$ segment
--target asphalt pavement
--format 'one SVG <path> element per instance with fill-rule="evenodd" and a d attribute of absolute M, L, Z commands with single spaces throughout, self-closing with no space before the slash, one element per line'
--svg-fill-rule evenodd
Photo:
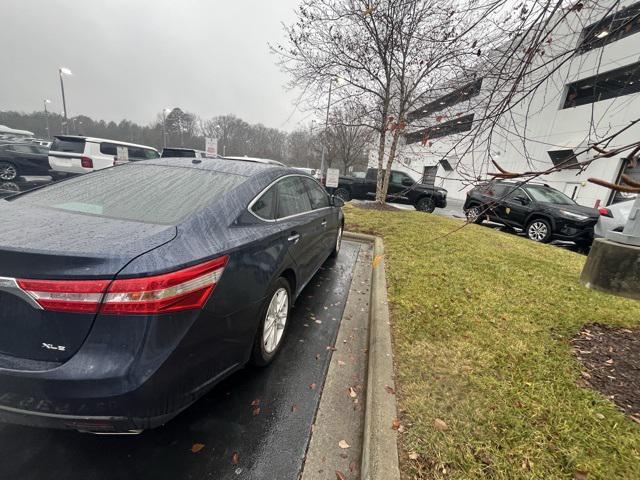
<path fill-rule="evenodd" d="M 152 479 L 157 480 L 216 479 L 296 480 L 300 474 L 347 297 L 360 247 L 358 243 L 344 242 L 337 260 L 329 260 L 303 292 L 295 305 L 285 345 L 273 365 L 263 369 L 244 369 L 215 387 L 213 391 L 163 427 L 133 436 L 102 436 L 76 432 L 39 429 L 0 424 L 0 480 L 89 480 Z"/>

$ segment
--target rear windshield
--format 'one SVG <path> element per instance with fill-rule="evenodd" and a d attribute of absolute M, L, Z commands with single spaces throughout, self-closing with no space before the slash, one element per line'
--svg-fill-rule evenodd
<path fill-rule="evenodd" d="M 82 139 L 73 140 L 55 138 L 49 150 L 59 152 L 80 153 L 84 153 L 85 141 L 86 140 Z"/>
<path fill-rule="evenodd" d="M 95 216 L 160 224 L 175 224 L 208 204 L 226 192 L 242 183 L 246 178 L 238 175 L 187 168 L 136 164 L 126 164 L 116 167 L 98 171 L 55 184 L 46 187 L 12 199 L 14 203 L 71 211 Z"/>
<path fill-rule="evenodd" d="M 165 148 L 162 152 L 162 157 L 168 157 L 191 158 L 196 158 L 195 150 L 173 149 L 169 148 Z"/>

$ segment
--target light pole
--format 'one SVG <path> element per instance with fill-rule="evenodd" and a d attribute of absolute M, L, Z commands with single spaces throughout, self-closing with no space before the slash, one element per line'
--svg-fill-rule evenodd
<path fill-rule="evenodd" d="M 172 110 L 168 108 L 164 108 L 162 111 L 163 121 L 163 147 L 166 148 L 167 146 L 167 142 L 166 123 L 166 114 Z"/>
<path fill-rule="evenodd" d="M 46 125 L 47 139 L 51 139 L 49 123 L 49 117 L 48 113 L 47 104 L 49 104 L 52 102 L 48 99 L 45 99 L 43 102 L 45 115 Z"/>
<path fill-rule="evenodd" d="M 330 81 L 329 89 L 327 106 L 326 110 L 325 131 L 325 137 L 322 143 L 322 147 L 321 164 L 320 168 L 322 177 L 324 178 L 325 170 L 325 152 L 326 148 L 325 144 L 327 139 L 328 127 L 329 118 L 331 102 L 331 98 L 333 86 L 333 82 L 338 83 L 338 77 L 333 77 Z"/>
<path fill-rule="evenodd" d="M 68 135 L 68 122 L 66 102 L 64 86 L 63 77 L 65 75 L 72 75 L 71 70 L 65 67 L 59 67 L 59 73 L 61 89 L 63 105 L 64 120 L 64 124 L 66 128 L 66 132 Z"/>

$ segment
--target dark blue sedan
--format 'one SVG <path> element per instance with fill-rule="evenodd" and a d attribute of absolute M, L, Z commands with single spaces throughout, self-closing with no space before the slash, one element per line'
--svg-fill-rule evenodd
<path fill-rule="evenodd" d="M 273 360 L 285 340 L 291 305 L 322 264 L 340 248 L 343 225 L 342 202 L 329 196 L 316 180 L 291 168 L 243 161 L 207 159 L 161 159 L 132 163 L 92 173 L 0 200 L 0 420 L 20 424 L 101 432 L 128 432 L 157 427 L 174 417 L 225 377 L 249 363 L 262 367 Z"/>

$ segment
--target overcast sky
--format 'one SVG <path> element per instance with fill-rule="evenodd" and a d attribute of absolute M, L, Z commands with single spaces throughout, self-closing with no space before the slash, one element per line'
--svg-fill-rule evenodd
<path fill-rule="evenodd" d="M 57 66 L 67 66 L 75 75 L 64 78 L 69 115 L 85 114 L 94 118 L 117 121 L 125 118 L 143 124 L 153 121 L 162 108 L 178 106 L 205 118 L 222 114 L 233 113 L 251 123 L 261 122 L 268 126 L 290 130 L 305 116 L 295 112 L 292 118 L 294 94 L 283 89 L 287 78 L 279 71 L 267 43 L 278 43 L 283 37 L 281 22 L 291 22 L 298 0 L 1 0 L 0 44 L 2 48 L 0 73 L 0 110 L 34 111 L 42 109 L 43 98 L 52 99 L 51 109 L 61 113 L 62 105 Z"/>

